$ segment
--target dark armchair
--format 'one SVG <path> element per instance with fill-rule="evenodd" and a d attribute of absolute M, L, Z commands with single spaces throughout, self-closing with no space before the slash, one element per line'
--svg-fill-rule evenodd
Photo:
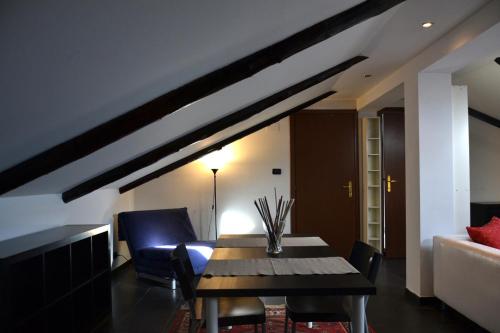
<path fill-rule="evenodd" d="M 171 263 L 170 254 L 178 244 L 185 243 L 192 263 L 195 274 L 200 274 L 204 271 L 205 267 L 215 245 L 214 241 L 198 241 L 187 212 L 187 208 L 180 208 L 176 209 L 170 209 L 124 212 L 118 215 L 119 240 L 126 240 L 136 271 L 142 277 L 174 278 L 175 274 Z"/>

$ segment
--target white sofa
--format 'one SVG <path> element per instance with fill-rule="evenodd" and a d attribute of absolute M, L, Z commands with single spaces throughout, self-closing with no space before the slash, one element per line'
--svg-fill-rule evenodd
<path fill-rule="evenodd" d="M 475 243 L 467 236 L 434 236 L 433 243 L 434 287 L 434 293 L 440 300 L 489 331 L 500 333 L 500 250 L 490 247 Z"/>

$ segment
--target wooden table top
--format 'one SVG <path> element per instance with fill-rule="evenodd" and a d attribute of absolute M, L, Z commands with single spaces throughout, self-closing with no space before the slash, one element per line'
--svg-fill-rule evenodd
<path fill-rule="evenodd" d="M 280 296 L 303 295 L 372 295 L 376 293 L 376 287 L 360 274 L 334 274 L 330 275 L 285 275 L 263 276 L 224 276 L 202 277 L 197 287 L 197 297 L 232 297 L 255 296 Z M 336 256 L 334 249 L 328 246 L 298 246 L 296 247 L 284 247 L 282 253 L 272 257 L 283 258 L 329 257 Z M 210 260 L 265 258 L 270 256 L 265 252 L 265 248 L 215 248 Z"/>

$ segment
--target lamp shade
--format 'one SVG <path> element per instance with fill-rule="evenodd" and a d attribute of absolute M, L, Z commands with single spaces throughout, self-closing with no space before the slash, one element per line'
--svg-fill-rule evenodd
<path fill-rule="evenodd" d="M 211 153 L 204 156 L 200 159 L 203 164 L 209 169 L 216 169 L 218 170 L 224 167 L 224 166 L 231 158 L 231 152 L 224 148 L 223 149 L 215 151 Z"/>

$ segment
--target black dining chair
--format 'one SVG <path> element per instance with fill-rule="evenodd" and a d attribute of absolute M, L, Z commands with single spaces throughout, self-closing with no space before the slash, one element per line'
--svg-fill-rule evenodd
<path fill-rule="evenodd" d="M 286 296 L 286 303 L 285 333 L 287 333 L 288 327 L 288 317 L 292 322 L 292 333 L 296 333 L 296 322 L 349 322 L 351 326 L 350 307 L 351 309 L 351 297 L 335 296 Z M 357 240 L 353 246 L 349 260 L 350 264 L 353 266 L 372 283 L 375 283 L 382 258 L 382 256 L 374 247 Z M 365 315 L 365 332 L 368 333 L 368 327 Z M 365 296 L 365 307 L 369 297 Z"/>
<path fill-rule="evenodd" d="M 218 312 L 219 314 L 218 323 L 220 327 L 224 327 L 240 325 L 254 325 L 256 333 L 258 332 L 258 325 L 261 324 L 263 333 L 266 333 L 266 318 L 264 305 L 260 299 L 256 297 L 228 297 L 228 298 L 218 298 Z M 203 304 L 202 299 L 196 297 L 195 278 L 194 271 L 191 264 L 187 250 L 184 244 L 179 244 L 172 254 L 172 263 L 184 300 L 188 303 L 190 311 L 190 319 L 189 332 L 195 332 L 203 323 Z"/>

